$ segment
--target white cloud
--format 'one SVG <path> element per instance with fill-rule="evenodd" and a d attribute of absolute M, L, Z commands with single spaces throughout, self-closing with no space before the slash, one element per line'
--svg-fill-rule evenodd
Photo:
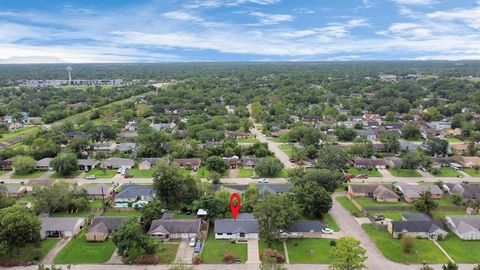
<path fill-rule="evenodd" d="M 459 21 L 464 23 L 473 28 L 480 29 L 480 6 L 475 8 L 465 9 L 456 9 L 445 11 L 439 11 L 427 14 L 427 18 L 440 20 L 445 21 Z"/>
<path fill-rule="evenodd" d="M 270 25 L 277 24 L 283 22 L 289 22 L 293 21 L 294 17 L 292 15 L 282 14 L 271 14 L 260 12 L 251 12 L 250 15 L 259 18 L 259 23 L 265 25 Z"/>
<path fill-rule="evenodd" d="M 182 11 L 172 11 L 170 12 L 166 12 L 161 15 L 165 17 L 171 19 L 183 21 L 194 21 L 196 22 L 203 21 L 203 19 L 199 17 L 189 13 Z"/>
<path fill-rule="evenodd" d="M 436 1 L 434 0 L 393 0 L 396 4 L 403 5 L 431 5 L 436 3 Z"/>

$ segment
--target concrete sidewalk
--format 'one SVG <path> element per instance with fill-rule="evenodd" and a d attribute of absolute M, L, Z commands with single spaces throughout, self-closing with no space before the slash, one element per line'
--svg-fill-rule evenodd
<path fill-rule="evenodd" d="M 52 264 L 54 263 L 54 259 L 61 250 L 70 242 L 71 238 L 62 238 L 60 241 L 55 244 L 55 245 L 50 251 L 43 259 L 41 262 L 43 263 L 41 264 Z"/>

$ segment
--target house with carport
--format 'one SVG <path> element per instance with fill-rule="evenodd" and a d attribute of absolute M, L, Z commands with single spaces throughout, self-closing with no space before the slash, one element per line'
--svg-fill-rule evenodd
<path fill-rule="evenodd" d="M 259 239 L 259 225 L 257 219 L 251 214 L 247 213 L 243 213 L 238 215 L 236 220 L 232 219 L 219 219 L 215 220 L 214 227 L 215 239 L 222 240 L 237 240 Z"/>

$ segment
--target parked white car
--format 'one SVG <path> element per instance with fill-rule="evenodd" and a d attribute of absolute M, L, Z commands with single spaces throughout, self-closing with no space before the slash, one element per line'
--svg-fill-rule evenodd
<path fill-rule="evenodd" d="M 268 183 L 268 179 L 264 178 L 260 179 L 259 178 L 258 183 Z"/>
<path fill-rule="evenodd" d="M 95 180 L 96 178 L 96 176 L 94 175 L 89 175 L 91 176 L 87 176 L 86 179 L 89 180 Z"/>
<path fill-rule="evenodd" d="M 334 231 L 330 228 L 323 228 L 322 231 L 322 233 L 327 234 L 332 234 L 333 232 Z"/>
<path fill-rule="evenodd" d="M 189 242 L 189 246 L 192 247 L 194 247 L 196 243 L 196 239 L 195 238 L 191 238 Z"/>

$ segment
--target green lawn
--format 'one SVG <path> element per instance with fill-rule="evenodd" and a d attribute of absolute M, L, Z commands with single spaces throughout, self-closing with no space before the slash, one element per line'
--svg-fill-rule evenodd
<path fill-rule="evenodd" d="M 437 170 L 433 170 L 432 172 L 433 175 L 437 177 L 456 177 L 460 175 L 461 175 L 459 171 L 449 167 L 442 167 Z M 437 172 L 435 175 L 433 172 Z"/>
<path fill-rule="evenodd" d="M 284 168 L 284 170 L 283 168 L 280 172 L 273 176 L 273 177 L 278 178 L 284 178 L 288 177 L 288 170 Z"/>
<path fill-rule="evenodd" d="M 238 170 L 238 177 L 241 178 L 249 178 L 253 176 L 254 171 L 253 169 L 249 169 L 241 168 L 239 169 Z"/>
<path fill-rule="evenodd" d="M 331 248 L 330 243 L 332 239 L 323 238 L 321 239 L 291 239 L 287 241 L 287 246 L 289 257 L 291 263 L 319 263 L 326 264 L 330 263 L 336 259 L 331 255 Z"/>
<path fill-rule="evenodd" d="M 39 127 L 29 127 L 25 128 L 21 128 L 14 132 L 10 132 L 2 133 L 1 135 L 0 142 L 6 141 L 7 140 L 21 135 L 25 135 L 33 133 L 39 130 Z"/>
<path fill-rule="evenodd" d="M 455 204 L 453 204 L 451 197 L 449 195 L 445 195 L 439 200 L 435 200 L 439 205 L 440 206 L 455 206 Z"/>
<path fill-rule="evenodd" d="M 201 255 L 203 263 L 209 264 L 223 264 L 224 253 L 230 253 L 235 256 L 239 258 L 242 263 L 245 263 L 247 259 L 247 244 L 238 244 L 232 243 L 228 240 L 216 240 L 213 232 L 209 232 L 208 237 L 206 241 Z"/>
<path fill-rule="evenodd" d="M 283 135 L 281 136 L 276 138 L 272 138 L 271 141 L 273 142 L 280 143 L 284 143 L 288 142 L 288 136 Z"/>
<path fill-rule="evenodd" d="M 388 206 L 408 206 L 412 205 L 404 201 L 394 202 L 378 202 L 373 199 L 374 198 L 358 197 L 354 197 L 354 200 L 358 202 L 362 207 L 369 207 Z"/>
<path fill-rule="evenodd" d="M 336 199 L 346 210 L 350 212 L 354 212 L 358 213 L 359 218 L 360 217 L 364 217 L 364 214 L 353 205 L 347 197 L 348 196 L 338 196 Z"/>
<path fill-rule="evenodd" d="M 103 200 L 101 199 L 97 199 L 95 200 L 89 201 L 89 207 L 92 209 L 94 209 L 98 208 L 103 207 Z"/>
<path fill-rule="evenodd" d="M 116 170 L 106 170 L 105 173 L 102 169 L 98 168 L 94 168 L 85 175 L 85 177 L 95 175 L 97 179 L 98 178 L 111 178 L 115 176 L 116 174 Z"/>
<path fill-rule="evenodd" d="M 175 259 L 177 251 L 178 251 L 179 243 L 177 242 L 171 241 L 167 242 L 159 241 L 159 247 L 157 252 L 157 256 L 159 257 L 161 265 L 162 264 L 168 264 L 172 263 Z"/>
<path fill-rule="evenodd" d="M 174 212 L 170 212 L 170 213 L 174 219 L 194 219 L 198 217 L 195 215 L 189 215 L 182 213 L 176 212 L 176 211 Z"/>
<path fill-rule="evenodd" d="M 480 170 L 477 170 L 473 168 L 465 168 L 464 171 L 469 175 L 475 177 L 480 177 Z"/>
<path fill-rule="evenodd" d="M 369 177 L 382 177 L 382 174 L 377 170 L 359 169 L 353 167 L 349 167 L 351 168 L 348 168 L 347 173 L 349 173 L 355 176 L 361 174 L 367 175 Z"/>
<path fill-rule="evenodd" d="M 80 170 L 75 171 L 72 175 L 67 176 L 63 176 L 58 173 L 59 172 L 54 172 L 50 177 L 50 178 L 59 179 L 74 178 L 81 174 L 83 172 Z"/>
<path fill-rule="evenodd" d="M 266 240 L 260 236 L 259 245 L 259 251 L 260 259 L 266 249 L 272 249 L 277 251 L 283 254 L 285 253 L 284 251 L 283 242 L 275 241 L 269 246 L 268 245 L 264 240 Z"/>
<path fill-rule="evenodd" d="M 455 137 L 448 137 L 445 139 L 449 142 L 461 142 L 463 141 Z"/>
<path fill-rule="evenodd" d="M 71 240 L 57 255 L 54 259 L 54 264 L 72 264 L 103 263 L 109 260 L 116 248 L 115 244 L 109 239 L 104 242 L 87 242 L 84 235 L 89 228 L 85 228 L 81 233 Z"/>
<path fill-rule="evenodd" d="M 21 248 L 18 254 L 14 252 L 14 253 L 7 258 L 3 258 L 6 260 L 24 260 L 31 261 L 33 260 L 32 255 L 34 250 L 37 249 L 37 245 L 33 243 L 28 243 L 25 247 Z M 40 249 L 40 259 L 44 258 L 53 247 L 60 239 L 61 238 L 46 238 L 46 239 L 40 242 L 39 251 Z"/>
<path fill-rule="evenodd" d="M 253 143 L 251 144 L 258 142 L 259 142 L 256 138 L 250 137 L 246 138 L 242 138 L 238 139 L 235 140 L 239 143 Z"/>
<path fill-rule="evenodd" d="M 434 210 L 433 212 L 432 210 L 432 214 L 435 220 L 436 219 L 441 219 L 445 218 L 445 216 L 465 215 L 466 215 L 466 211 L 462 210 L 463 211 L 448 211 L 438 210 Z"/>
<path fill-rule="evenodd" d="M 294 155 L 295 151 L 295 147 L 294 147 L 291 145 L 284 144 L 280 144 L 278 147 L 288 156 L 290 157 Z"/>
<path fill-rule="evenodd" d="M 188 176 L 192 174 L 192 170 L 182 169 L 181 172 L 183 176 Z"/>
<path fill-rule="evenodd" d="M 369 214 L 372 215 L 384 215 L 385 217 L 385 218 L 393 220 L 398 221 L 402 220 L 402 214 L 405 213 L 418 213 L 418 212 L 414 210 L 398 211 L 393 211 L 389 210 L 387 211 L 370 211 Z"/>
<path fill-rule="evenodd" d="M 1 176 L 7 173 L 7 171 L 0 171 L 0 176 Z"/>
<path fill-rule="evenodd" d="M 324 217 L 324 221 L 327 223 L 328 227 L 332 229 L 336 232 L 340 231 L 340 227 L 337 224 L 334 219 L 331 215 L 330 213 L 326 213 Z"/>
<path fill-rule="evenodd" d="M 152 178 L 155 172 L 155 169 L 141 170 L 137 168 L 133 168 L 133 169 L 128 170 L 128 174 L 132 175 L 136 178 Z"/>
<path fill-rule="evenodd" d="M 422 177 L 420 176 L 422 175 L 415 170 L 406 169 L 392 168 L 388 169 L 388 170 L 393 176 L 398 177 Z"/>
<path fill-rule="evenodd" d="M 45 172 L 46 171 L 35 171 L 29 174 L 15 174 L 17 173 L 12 174 L 10 178 L 13 179 L 23 179 L 38 178 L 42 176 Z"/>
<path fill-rule="evenodd" d="M 130 211 L 122 212 L 110 211 L 106 211 L 101 215 L 104 216 L 117 216 L 124 217 L 122 216 L 129 217 L 138 217 L 142 215 L 142 212 L 138 211 Z"/>
<path fill-rule="evenodd" d="M 480 263 L 480 241 L 466 241 L 462 240 L 453 233 L 449 231 L 449 234 L 446 240 L 441 241 L 437 242 L 443 247 L 456 263 Z"/>
<path fill-rule="evenodd" d="M 385 257 L 390 260 L 396 262 L 409 264 L 414 263 L 420 263 L 424 262 L 429 263 L 445 263 L 449 261 L 445 256 L 435 245 L 432 241 L 425 239 L 417 239 L 414 250 L 410 253 L 403 252 L 399 239 L 394 239 L 385 231 L 377 231 L 372 224 L 365 224 L 361 225 Z"/>

